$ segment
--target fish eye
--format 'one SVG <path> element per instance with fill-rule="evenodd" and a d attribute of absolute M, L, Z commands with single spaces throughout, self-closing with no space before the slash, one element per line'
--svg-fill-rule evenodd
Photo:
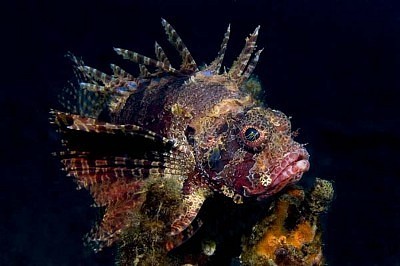
<path fill-rule="evenodd" d="M 260 137 L 260 132 L 256 129 L 252 127 L 248 127 L 250 128 L 247 128 L 244 134 L 245 139 L 248 141 L 254 142 L 255 141 Z"/>
<path fill-rule="evenodd" d="M 260 148 L 262 143 L 264 142 L 265 136 L 262 130 L 261 131 L 258 127 L 251 125 L 247 126 L 244 126 L 241 131 L 240 134 L 241 141 L 248 146 L 248 147 L 258 149 L 256 148 Z"/>

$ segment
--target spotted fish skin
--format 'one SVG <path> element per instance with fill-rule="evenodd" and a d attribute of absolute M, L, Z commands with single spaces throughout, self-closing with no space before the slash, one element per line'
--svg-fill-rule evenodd
<path fill-rule="evenodd" d="M 93 229 L 89 240 L 97 244 L 97 249 L 113 244 L 129 225 L 129 216 L 139 211 L 145 200 L 146 183 L 150 180 L 173 179 L 180 184 L 181 206 L 169 223 L 171 236 L 184 235 L 190 237 L 187 231 L 194 232 L 190 225 L 201 223 L 195 219 L 204 201 L 214 193 L 221 193 L 231 198 L 237 203 L 241 203 L 243 197 L 253 197 L 260 200 L 275 194 L 288 185 L 298 181 L 309 168 L 308 154 L 303 146 L 293 140 L 289 119 L 282 112 L 262 106 L 248 89 L 248 82 L 263 50 L 255 50 L 259 27 L 247 37 L 244 48 L 228 71 L 220 71 L 230 34 L 230 25 L 225 34 L 216 59 L 200 70 L 188 49 L 173 27 L 166 21 L 162 20 L 168 39 L 181 55 L 182 62 L 179 68 L 173 67 L 160 45 L 155 43 L 156 60 L 122 48 L 113 49 L 124 58 L 139 64 L 140 75 L 135 77 L 116 65 L 111 65 L 114 74 L 109 75 L 91 67 L 85 66 L 82 60 L 71 55 L 79 85 L 75 92 L 61 97 L 68 112 L 51 110 L 50 119 L 62 136 L 63 149 L 58 154 L 66 172 L 74 178 L 79 187 L 89 190 L 96 205 L 105 207 L 105 214 L 101 223 Z M 169 249 L 180 244 L 175 242 Z"/>

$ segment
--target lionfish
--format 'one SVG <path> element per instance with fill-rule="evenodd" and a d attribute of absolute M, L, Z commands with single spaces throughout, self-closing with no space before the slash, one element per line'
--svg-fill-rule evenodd
<path fill-rule="evenodd" d="M 143 195 L 148 181 L 170 179 L 178 182 L 181 198 L 179 211 L 173 214 L 168 224 L 169 235 L 180 241 L 186 238 L 179 236 L 189 229 L 206 199 L 215 193 L 221 193 L 239 203 L 246 197 L 253 197 L 260 200 L 275 194 L 288 185 L 298 181 L 309 168 L 309 155 L 303 145 L 294 141 L 289 118 L 280 111 L 264 107 L 247 87 L 263 49 L 255 50 L 260 26 L 246 38 L 244 47 L 231 67 L 222 71 L 221 67 L 230 34 L 230 25 L 226 31 L 216 59 L 200 69 L 175 29 L 163 18 L 162 23 L 170 42 L 180 54 L 182 62 L 179 68 L 173 67 L 161 46 L 155 42 L 155 59 L 122 48 L 114 48 L 115 52 L 124 58 L 139 64 L 140 75 L 136 77 L 116 65 L 111 64 L 113 74 L 109 75 L 87 65 L 80 59 L 70 54 L 79 86 L 71 84 L 71 89 L 61 98 L 68 112 L 50 110 L 50 122 L 56 126 L 62 138 L 62 151 L 57 153 L 68 175 L 73 176 L 79 188 L 85 188 L 91 193 L 96 206 L 104 207 L 105 212 L 101 222 L 92 230 L 90 240 L 96 243 L 99 248 L 115 243 L 129 225 L 129 220 L 143 205 Z M 170 249 L 180 244 L 176 243 Z"/>

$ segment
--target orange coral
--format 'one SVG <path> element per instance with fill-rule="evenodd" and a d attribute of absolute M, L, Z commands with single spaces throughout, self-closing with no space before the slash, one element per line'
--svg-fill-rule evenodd
<path fill-rule="evenodd" d="M 249 237 L 243 238 L 241 258 L 243 266 L 264 266 L 268 265 L 283 266 L 287 265 L 296 266 L 319 266 L 325 263 L 322 251 L 322 245 L 321 230 L 319 220 L 319 215 L 328 208 L 334 193 L 331 182 L 317 178 L 313 189 L 306 191 L 298 187 L 293 187 L 288 189 L 277 199 L 273 202 L 273 206 L 263 219 L 253 227 L 253 232 Z"/>
<path fill-rule="evenodd" d="M 288 190 L 286 193 L 291 196 L 301 201 L 303 201 L 305 196 L 305 192 L 301 189 L 295 188 Z"/>
<path fill-rule="evenodd" d="M 283 226 L 282 226 L 287 216 L 287 210 L 289 206 L 289 202 L 287 201 L 281 200 L 277 202 L 275 211 L 276 217 L 273 223 L 263 237 L 259 242 L 256 247 L 256 252 L 258 255 L 265 256 L 268 258 L 273 258 L 276 248 L 286 243 L 286 231 Z"/>
<path fill-rule="evenodd" d="M 298 224 L 294 230 L 289 231 L 283 226 L 288 215 L 288 209 L 290 204 L 290 200 L 286 198 L 278 199 L 274 212 L 275 216 L 273 222 L 268 227 L 268 228 L 261 239 L 256 246 L 256 253 L 261 256 L 265 257 L 268 259 L 275 259 L 275 253 L 279 247 L 292 247 L 299 249 L 303 247 L 303 245 L 313 242 L 316 235 L 316 227 L 311 225 L 309 221 L 305 220 Z M 304 191 L 297 189 L 292 189 L 287 192 L 288 195 L 301 200 L 304 199 Z"/>
<path fill-rule="evenodd" d="M 307 221 L 304 222 L 299 224 L 294 231 L 292 231 L 290 235 L 288 240 L 288 244 L 293 246 L 297 248 L 301 248 L 304 244 L 312 242 L 315 236 L 315 229 L 310 225 L 311 224 Z"/>
<path fill-rule="evenodd" d="M 271 230 L 266 233 L 262 239 L 258 244 L 256 250 L 257 254 L 269 258 L 273 258 L 275 251 L 279 246 L 283 245 L 286 241 L 286 237 L 280 232 L 273 232 L 276 230 Z"/>

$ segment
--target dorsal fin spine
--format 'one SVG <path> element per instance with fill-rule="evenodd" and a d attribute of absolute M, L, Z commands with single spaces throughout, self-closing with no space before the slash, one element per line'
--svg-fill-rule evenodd
<path fill-rule="evenodd" d="M 81 82 L 80 84 L 79 84 L 81 88 L 86 90 L 94 92 L 98 92 L 102 93 L 106 92 L 106 87 L 90 83 Z"/>
<path fill-rule="evenodd" d="M 151 76 L 151 74 L 149 70 L 148 70 L 144 64 L 139 64 L 140 76 L 140 78 L 149 77 Z"/>
<path fill-rule="evenodd" d="M 263 50 L 263 48 L 257 51 L 252 59 L 248 65 L 246 69 L 240 79 L 239 83 L 242 84 L 250 77 L 256 66 L 259 60 L 259 57 Z"/>
<path fill-rule="evenodd" d="M 96 81 L 100 81 L 106 84 L 112 81 L 112 77 L 109 75 L 94 68 L 87 66 L 79 66 L 78 69 L 85 75 L 90 79 L 92 79 Z"/>
<path fill-rule="evenodd" d="M 256 47 L 256 41 L 258 36 L 258 32 L 260 27 L 259 25 L 250 36 L 246 38 L 246 42 L 244 47 L 239 55 L 237 59 L 232 66 L 232 67 L 228 73 L 229 76 L 234 79 L 239 79 L 246 67 Z"/>
<path fill-rule="evenodd" d="M 182 60 L 181 69 L 179 70 L 184 71 L 191 71 L 193 72 L 198 70 L 197 64 L 196 63 L 188 49 L 176 31 L 163 17 L 161 21 L 163 26 L 168 37 L 169 42 L 174 46 L 181 56 Z"/>
<path fill-rule="evenodd" d="M 220 51 L 219 51 L 217 56 L 213 62 L 205 69 L 208 70 L 209 70 L 216 74 L 218 74 L 222 64 L 223 59 L 225 55 L 226 50 L 230 35 L 230 24 L 229 24 L 226 32 L 224 35 L 224 37 L 220 47 Z"/>
<path fill-rule="evenodd" d="M 114 76 L 118 77 L 119 78 L 126 78 L 130 80 L 134 80 L 135 79 L 133 75 L 129 74 L 129 73 L 120 67 L 114 64 L 110 64 L 111 69 L 113 70 Z"/>
<path fill-rule="evenodd" d="M 166 65 L 172 66 L 169 60 L 161 46 L 156 42 L 155 43 L 155 52 L 157 59 L 157 60 L 162 62 Z"/>
<path fill-rule="evenodd" d="M 174 73 L 178 72 L 177 71 L 177 70 L 168 65 L 166 65 L 162 62 L 156 60 L 134 52 L 124 49 L 118 48 L 114 48 L 115 52 L 120 55 L 125 59 L 127 59 L 139 64 L 145 64 L 143 65 L 153 66 L 162 69 L 167 72 Z"/>

